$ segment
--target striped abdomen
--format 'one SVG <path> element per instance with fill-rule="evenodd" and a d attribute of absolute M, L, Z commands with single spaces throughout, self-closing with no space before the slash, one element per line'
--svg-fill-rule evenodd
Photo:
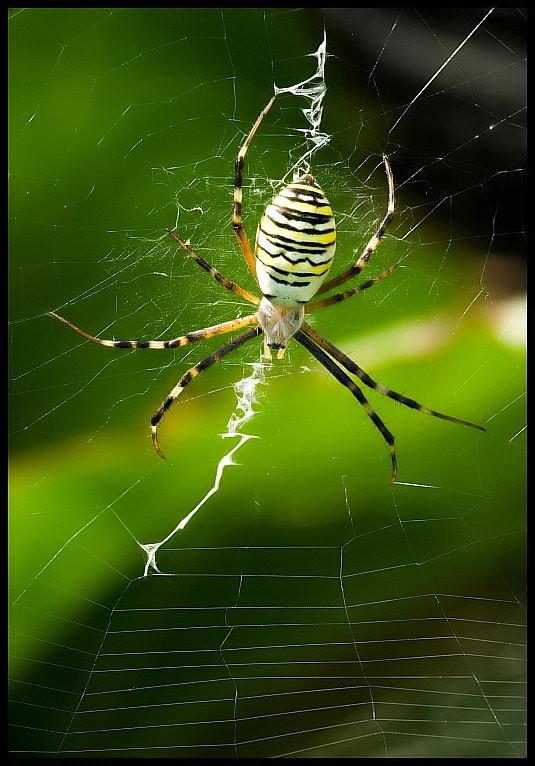
<path fill-rule="evenodd" d="M 318 290 L 331 268 L 336 244 L 336 232 L 332 210 L 320 187 L 311 175 L 306 174 L 284 188 L 267 207 L 258 227 L 255 250 L 257 277 L 262 294 L 275 305 L 294 307 L 308 303 Z"/>

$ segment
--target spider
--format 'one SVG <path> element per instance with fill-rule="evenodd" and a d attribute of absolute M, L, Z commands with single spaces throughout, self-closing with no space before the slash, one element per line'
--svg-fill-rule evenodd
<path fill-rule="evenodd" d="M 259 115 L 240 150 L 235 163 L 232 225 L 242 254 L 262 294 L 261 298 L 228 279 L 192 250 L 188 241 L 184 241 L 171 229 L 168 234 L 195 262 L 223 287 L 257 307 L 254 314 L 224 322 L 169 340 L 107 340 L 92 336 L 53 311 L 49 314 L 91 342 L 108 347 L 130 349 L 169 349 L 247 328 L 187 371 L 168 395 L 151 419 L 153 446 L 160 458 L 165 457 L 159 445 L 157 429 L 162 418 L 190 382 L 199 374 L 254 338 L 264 334 L 264 357 L 270 359 L 272 349 L 277 350 L 277 358 L 281 359 L 289 342 L 293 338 L 308 350 L 360 403 L 389 446 L 392 466 L 391 482 L 396 481 L 397 467 L 394 437 L 373 409 L 360 388 L 348 374 L 355 376 L 366 386 L 408 407 L 442 419 L 485 431 L 482 426 L 432 410 L 376 382 L 351 359 L 307 323 L 304 315 L 343 301 L 372 286 L 392 273 L 398 264 L 393 265 L 381 274 L 356 286 L 317 300 L 312 299 L 344 284 L 362 271 L 379 244 L 394 215 L 394 184 L 392 171 L 387 156 L 383 157 L 389 195 L 387 212 L 355 264 L 336 276 L 327 279 L 333 260 L 336 243 L 335 224 L 331 207 L 314 177 L 306 172 L 279 192 L 265 210 L 258 226 L 254 254 L 251 248 L 242 221 L 242 186 L 245 155 L 260 125 L 274 102 L 274 96 Z"/>

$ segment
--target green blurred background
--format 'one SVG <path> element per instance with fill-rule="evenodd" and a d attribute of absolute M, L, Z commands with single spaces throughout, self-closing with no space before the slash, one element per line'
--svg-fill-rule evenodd
<path fill-rule="evenodd" d="M 518 9 L 495 11 L 457 57 L 395 124 L 413 98 L 484 15 L 483 9 L 407 11 L 399 9 L 11 9 L 9 41 L 10 572 L 13 754 L 259 757 L 293 753 L 337 757 L 522 755 L 522 632 L 525 467 L 524 226 L 522 215 L 524 23 Z M 369 267 L 371 276 L 400 261 L 395 274 L 365 293 L 315 316 L 315 326 L 381 382 L 440 411 L 483 424 L 488 434 L 443 423 L 369 395 L 396 438 L 400 480 L 408 485 L 391 488 L 388 450 L 356 402 L 296 344 L 266 372 L 249 441 L 226 472 L 219 492 L 157 559 L 161 570 L 176 576 L 138 581 L 146 561 L 138 544 L 162 540 L 211 487 L 218 462 L 230 445 L 219 438 L 236 404 L 233 386 L 260 357 L 258 341 L 196 380 L 160 430 L 167 462 L 158 462 L 150 444 L 148 419 L 185 370 L 218 345 L 216 341 L 174 352 L 122 352 L 92 346 L 46 315 L 52 309 L 101 338 L 167 338 L 249 312 L 186 259 L 164 232 L 173 227 L 224 274 L 253 290 L 230 228 L 233 161 L 246 133 L 274 90 L 310 77 L 325 29 L 327 36 L 327 93 L 322 125 L 332 143 L 313 158 L 312 168 L 336 211 L 338 227 L 337 267 L 346 268 L 368 239 L 386 207 L 386 190 L 380 155 L 388 153 L 395 173 L 398 216 Z M 244 221 L 251 239 L 264 206 L 303 148 L 303 100 L 286 94 L 277 100 L 248 155 Z M 161 648 L 166 661 L 143 671 L 144 711 L 134 734 L 128 729 L 140 701 L 109 681 L 103 657 L 119 655 L 123 679 L 139 650 L 145 658 L 160 640 L 142 638 L 149 623 L 172 632 L 190 611 L 210 624 Z M 207 701 L 177 733 L 164 704 L 190 706 L 202 681 L 187 674 L 211 668 L 215 651 L 221 679 L 210 714 Z M 394 679 L 405 675 L 446 679 L 413 699 Z M 161 673 L 168 662 L 181 680 L 183 698 L 170 697 Z M 304 700 L 294 693 L 317 673 L 326 687 Z M 285 691 L 292 703 L 281 720 L 264 718 Z M 233 706 L 234 697 L 271 700 L 268 706 Z M 113 689 L 112 720 L 106 704 L 91 695 Z M 400 656 L 414 652 L 425 659 L 407 666 Z M 382 712 L 372 715 L 370 695 Z"/>

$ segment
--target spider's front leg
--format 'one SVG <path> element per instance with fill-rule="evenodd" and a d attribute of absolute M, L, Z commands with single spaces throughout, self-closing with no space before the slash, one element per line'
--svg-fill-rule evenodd
<path fill-rule="evenodd" d="M 248 341 L 256 337 L 262 333 L 262 329 L 258 324 L 256 326 L 239 335 L 209 355 L 187 371 L 172 390 L 151 419 L 152 437 L 152 441 L 154 448 L 159 456 L 163 459 L 166 459 L 159 445 L 157 432 L 158 426 L 162 418 L 187 385 L 198 375 L 205 370 Z"/>
<path fill-rule="evenodd" d="M 188 333 L 170 340 L 122 340 L 102 339 L 91 335 L 78 327 L 63 317 L 53 312 L 48 314 L 63 323 L 80 335 L 95 344 L 113 348 L 126 349 L 146 349 L 159 350 L 177 348 L 195 342 L 201 341 L 237 330 L 258 322 L 256 314 L 229 321 Z"/>

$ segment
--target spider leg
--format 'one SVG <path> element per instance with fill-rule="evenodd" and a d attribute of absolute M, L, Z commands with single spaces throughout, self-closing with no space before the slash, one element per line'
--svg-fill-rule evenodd
<path fill-rule="evenodd" d="M 326 292 L 342 284 L 360 273 L 367 264 L 371 256 L 377 247 L 387 228 L 393 219 L 395 210 L 394 184 L 392 171 L 387 157 L 384 154 L 383 159 L 388 182 L 389 198 L 387 212 L 375 234 L 371 238 L 356 263 L 340 274 L 324 283 L 319 289 L 317 295 Z"/>
<path fill-rule="evenodd" d="M 151 419 L 152 435 L 152 441 L 154 448 L 159 456 L 165 460 L 165 457 L 159 446 L 157 435 L 157 427 L 164 415 L 174 402 L 180 395 L 183 389 L 199 374 L 250 340 L 260 335 L 264 330 L 258 325 L 236 337 L 209 355 L 187 371 L 172 390 Z"/>
<path fill-rule="evenodd" d="M 306 313 L 307 313 L 338 303 L 351 297 L 357 293 L 372 286 L 393 272 L 398 264 L 394 264 L 381 274 L 355 287 L 341 293 L 338 293 L 327 298 L 307 304 L 305 308 Z"/>
<path fill-rule="evenodd" d="M 198 265 L 206 271 L 220 284 L 227 289 L 251 303 L 258 306 L 261 300 L 256 296 L 227 278 L 213 267 L 204 259 L 196 254 L 190 247 L 188 243 L 186 243 L 179 238 L 173 230 L 167 230 L 170 235 L 186 252 Z"/>
<path fill-rule="evenodd" d="M 352 393 L 362 406 L 369 417 L 380 432 L 388 445 L 390 450 L 392 466 L 391 483 L 394 483 L 397 475 L 397 463 L 395 450 L 394 437 L 373 409 L 360 388 L 314 341 L 308 332 L 308 325 L 303 325 L 302 329 L 297 332 L 294 337 L 300 343 L 343 385 Z"/>
<path fill-rule="evenodd" d="M 247 264 L 255 280 L 257 281 L 255 256 L 252 251 L 244 228 L 242 222 L 242 192 L 244 159 L 247 151 L 263 119 L 271 107 L 274 101 L 274 96 L 262 111 L 252 128 L 238 154 L 235 164 L 234 189 L 234 196 L 232 220 L 233 227 L 240 249 Z"/>
<path fill-rule="evenodd" d="M 487 431 L 484 427 L 474 423 L 456 418 L 430 409 L 409 398 L 390 389 L 375 381 L 351 359 L 325 338 L 318 333 L 309 325 L 304 323 L 301 328 L 301 333 L 307 336 L 331 356 L 348 371 L 358 377 L 365 385 L 394 400 L 408 407 L 444 420 L 478 429 L 482 431 Z"/>
<path fill-rule="evenodd" d="M 57 319 L 88 340 L 99 345 L 116 348 L 135 349 L 165 349 L 181 347 L 190 343 L 211 338 L 223 334 L 234 331 L 258 322 L 256 314 L 225 322 L 180 336 L 171 340 L 153 341 L 131 340 L 115 340 L 101 339 L 90 335 L 61 316 L 53 312 L 49 312 L 49 315 Z"/>

